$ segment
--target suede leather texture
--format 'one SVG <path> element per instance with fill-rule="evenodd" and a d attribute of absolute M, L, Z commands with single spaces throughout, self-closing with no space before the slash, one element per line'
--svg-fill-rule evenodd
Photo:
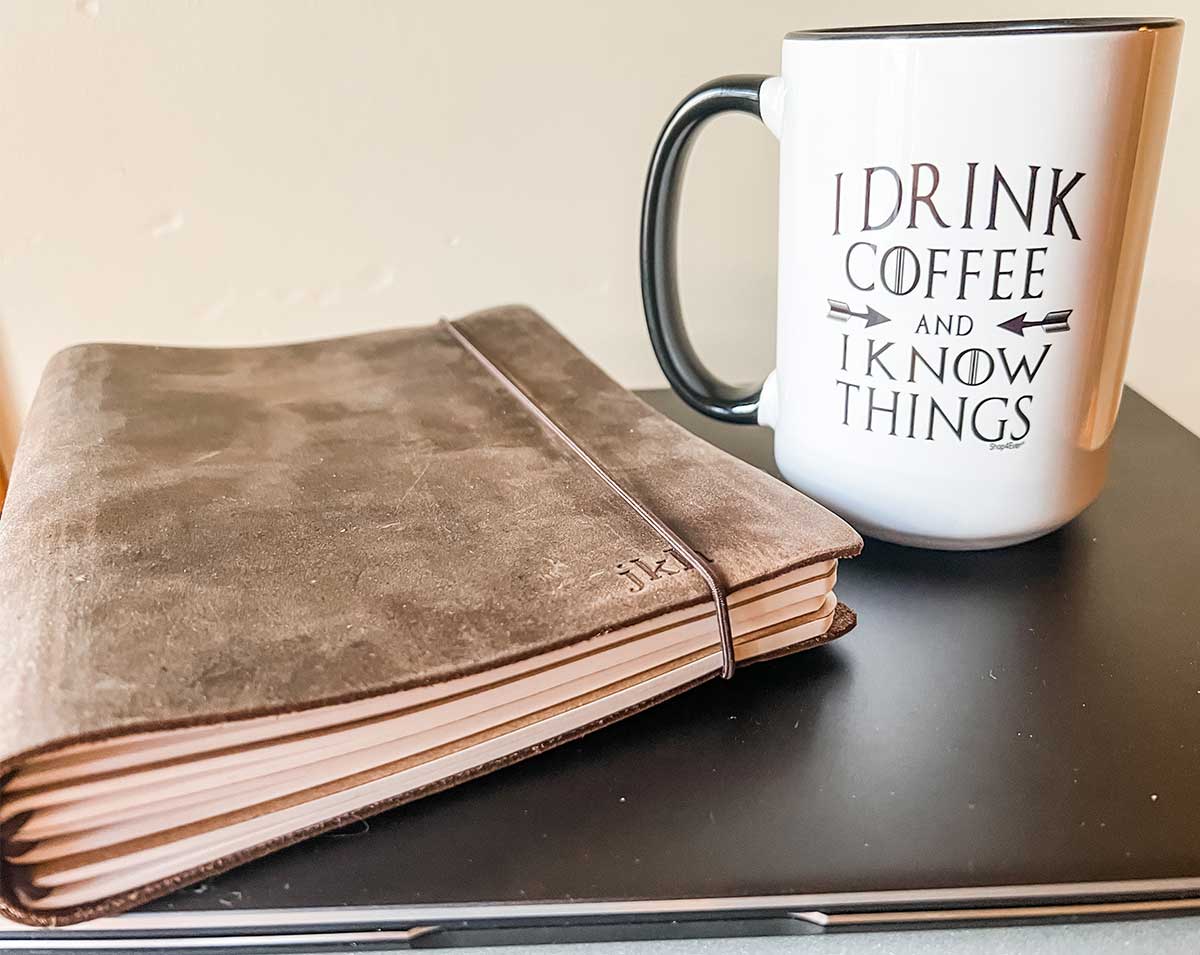
<path fill-rule="evenodd" d="M 441 327 L 433 326 L 281 347 L 211 350 L 88 344 L 58 354 L 48 367 L 28 420 L 0 525 L 0 615 L 7 633 L 0 645 L 0 759 L 65 739 L 313 706 L 442 680 L 524 657 L 709 598 L 697 573 L 664 575 L 636 593 L 617 565 L 662 557 L 664 543 Z M 617 385 L 540 318 L 524 308 L 507 308 L 467 317 L 459 326 L 625 486 L 710 560 L 731 589 L 820 559 L 857 553 L 861 541 L 848 525 L 798 492 L 690 435 Z"/>
<path fill-rule="evenodd" d="M 437 325 L 286 346 L 245 349 L 195 349 L 99 344 L 71 348 L 51 359 L 27 420 L 0 526 L 0 713 L 0 774 L 24 755 L 72 741 L 300 709 L 422 685 L 500 665 L 710 598 L 696 572 L 661 573 L 638 588 L 627 573 L 633 560 L 653 568 L 667 545 L 442 326 Z M 508 306 L 460 319 L 454 324 L 625 487 L 706 557 L 730 590 L 824 559 L 856 555 L 862 541 L 847 524 L 807 497 L 691 435 L 620 387 L 531 310 Z M 853 624 L 843 611 L 836 633 Z"/>

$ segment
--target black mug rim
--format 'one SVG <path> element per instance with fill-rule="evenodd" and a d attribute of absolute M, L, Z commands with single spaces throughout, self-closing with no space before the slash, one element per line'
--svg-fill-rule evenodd
<path fill-rule="evenodd" d="M 1089 33 L 1154 30 L 1183 26 L 1182 19 L 1166 17 L 1086 17 L 1013 20 L 952 22 L 819 28 L 789 32 L 784 39 L 809 40 L 836 39 L 884 39 L 995 36 L 1023 36 L 1068 33 Z"/>

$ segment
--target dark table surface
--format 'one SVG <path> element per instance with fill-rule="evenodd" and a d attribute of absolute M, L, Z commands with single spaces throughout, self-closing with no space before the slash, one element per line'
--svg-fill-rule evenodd
<path fill-rule="evenodd" d="M 860 626 L 839 645 L 741 672 L 525 764 L 371 820 L 353 830 L 292 848 L 215 880 L 213 891 L 237 887 L 240 905 L 275 906 L 330 901 L 365 903 L 743 895 L 1200 876 L 1200 440 L 1132 392 L 1122 408 L 1109 485 L 1098 503 L 1064 529 L 1034 542 L 998 551 L 967 553 L 924 551 L 869 540 L 861 558 L 842 564 L 838 595 L 858 611 Z M 714 423 L 683 408 L 671 394 L 651 393 L 651 401 L 696 432 L 756 464 L 772 469 L 769 431 Z M 187 891 L 171 900 L 177 908 L 212 904 Z"/>
<path fill-rule="evenodd" d="M 447 903 L 702 898 L 1196 878 L 1200 864 L 1200 440 L 1134 393 L 1127 393 L 1116 435 L 1109 486 L 1096 504 L 1066 528 L 1034 542 L 996 552 L 927 552 L 869 540 L 861 558 L 842 564 L 837 594 L 860 614 L 858 630 L 829 647 L 741 671 L 545 755 L 337 832 L 293 847 L 150 905 L 149 911 L 167 913 L 325 906 L 424 906 Z M 647 400 L 708 439 L 771 470 L 769 431 L 718 424 L 693 414 L 667 393 L 653 392 Z"/>

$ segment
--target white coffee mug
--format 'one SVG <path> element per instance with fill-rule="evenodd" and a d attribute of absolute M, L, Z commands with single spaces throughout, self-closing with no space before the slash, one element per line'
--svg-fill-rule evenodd
<path fill-rule="evenodd" d="M 698 88 L 681 103 L 664 128 L 650 168 L 643 209 L 641 248 L 643 298 L 652 341 L 668 381 L 690 405 L 720 420 L 764 424 L 774 428 L 777 465 L 788 481 L 843 515 L 867 535 L 920 546 L 965 550 L 1001 546 L 1037 537 L 1071 520 L 1098 496 L 1104 481 L 1166 131 L 1182 31 L 1178 20 L 1082 19 L 811 30 L 788 34 L 783 44 L 781 77 L 729 76 Z M 781 142 L 777 366 L 759 391 L 747 394 L 716 379 L 696 356 L 681 321 L 674 265 L 678 194 L 689 143 L 704 120 L 726 109 L 757 114 Z"/>

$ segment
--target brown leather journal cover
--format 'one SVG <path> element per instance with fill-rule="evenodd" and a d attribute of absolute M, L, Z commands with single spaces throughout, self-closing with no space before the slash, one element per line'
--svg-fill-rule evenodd
<path fill-rule="evenodd" d="M 288 346 L 242 349 L 192 349 L 102 344 L 73 347 L 51 359 L 29 415 L 0 524 L 0 713 L 0 777 L 24 757 L 69 742 L 302 709 L 394 691 L 487 669 L 711 598 L 698 573 L 679 572 L 632 584 L 627 570 L 636 559 L 654 567 L 664 543 L 441 326 L 428 326 Z M 827 558 L 853 556 L 862 542 L 845 522 L 783 483 L 697 439 L 622 389 L 531 310 L 510 306 L 472 315 L 454 323 L 615 477 L 717 567 L 731 589 Z M 64 923 L 118 911 L 277 847 L 273 843 L 98 904 L 44 916 L 23 910 L 1 877 L 0 912 L 23 922 Z M 840 607 L 830 637 L 853 626 L 853 614 Z"/>

